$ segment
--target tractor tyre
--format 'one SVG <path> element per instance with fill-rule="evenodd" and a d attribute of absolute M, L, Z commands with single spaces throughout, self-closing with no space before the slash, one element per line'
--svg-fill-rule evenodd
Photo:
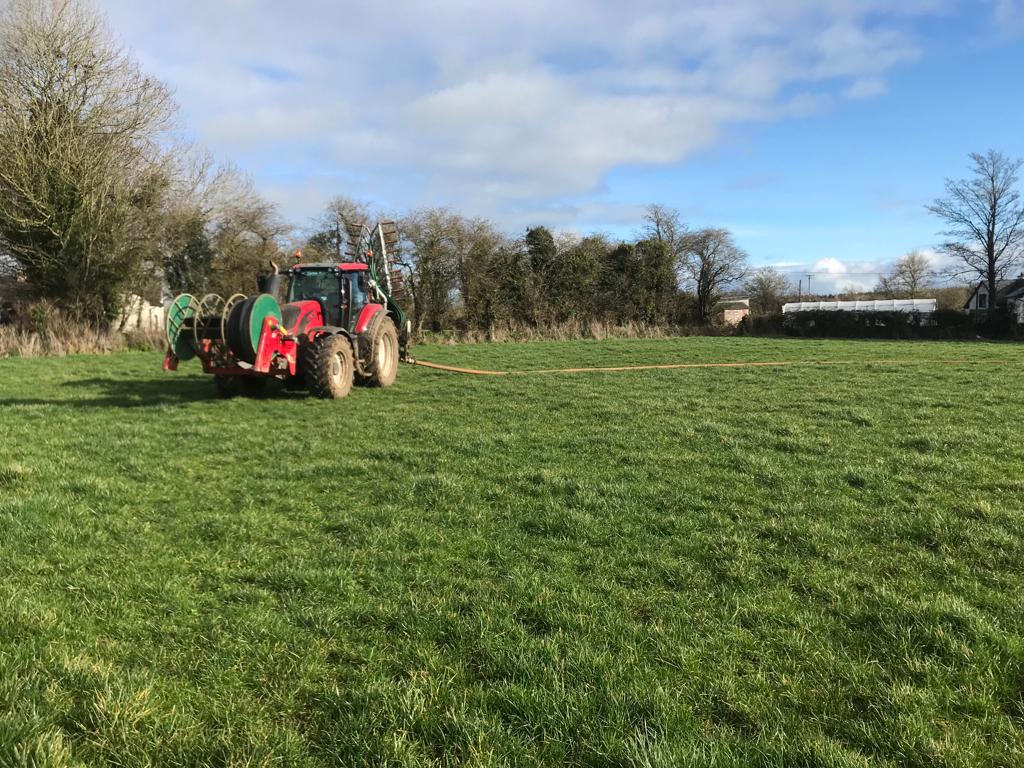
<path fill-rule="evenodd" d="M 253 363 L 256 355 L 249 353 L 251 345 L 248 335 L 248 330 L 250 318 L 257 295 L 248 297 L 234 305 L 227 319 L 225 333 L 227 346 L 235 356 L 246 362 Z"/>
<path fill-rule="evenodd" d="M 322 335 L 315 340 L 303 358 L 305 365 L 304 376 L 311 395 L 325 399 L 338 399 L 348 395 L 353 383 L 354 373 L 354 359 L 352 346 L 348 338 L 340 334 Z"/>
<path fill-rule="evenodd" d="M 367 352 L 365 366 L 367 373 L 366 377 L 360 377 L 360 383 L 371 387 L 387 387 L 392 385 L 396 379 L 399 361 L 399 344 L 397 331 L 392 320 L 381 312 L 371 323 L 364 336 Z"/>

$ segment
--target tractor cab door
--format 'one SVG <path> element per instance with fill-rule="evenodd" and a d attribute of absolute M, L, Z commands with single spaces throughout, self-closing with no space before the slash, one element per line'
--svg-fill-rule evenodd
<path fill-rule="evenodd" d="M 367 302 L 368 284 L 368 277 L 366 272 L 349 272 L 347 281 L 343 278 L 343 283 L 347 282 L 350 308 L 346 324 L 347 329 L 353 332 L 354 326 Z"/>

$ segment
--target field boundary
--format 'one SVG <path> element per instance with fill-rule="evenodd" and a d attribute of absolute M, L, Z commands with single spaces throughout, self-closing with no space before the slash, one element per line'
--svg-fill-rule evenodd
<path fill-rule="evenodd" d="M 882 360 L 810 360 L 788 361 L 756 361 L 701 363 L 649 364 L 626 366 L 573 367 L 557 369 L 536 369 L 505 371 L 500 371 L 449 366 L 422 360 L 410 360 L 410 364 L 435 370 L 466 375 L 489 376 L 541 375 L 546 374 L 602 372 L 623 372 L 649 370 L 698 369 L 713 368 L 777 367 L 792 366 L 882 365 L 1007 365 L 1013 362 L 1008 360 L 914 360 L 884 359 Z"/>

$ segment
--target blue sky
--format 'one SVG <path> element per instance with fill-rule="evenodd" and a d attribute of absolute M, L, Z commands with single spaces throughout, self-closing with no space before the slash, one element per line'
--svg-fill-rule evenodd
<path fill-rule="evenodd" d="M 304 225 L 333 194 L 370 199 L 387 212 L 440 204 L 493 219 L 512 233 L 537 222 L 561 230 L 632 235 L 649 201 L 677 207 L 692 226 L 728 226 L 756 264 L 776 264 L 793 275 L 813 271 L 816 290 L 875 283 L 876 275 L 907 250 L 932 248 L 940 228 L 923 206 L 942 191 L 943 177 L 963 175 L 969 152 L 991 148 L 1024 157 L 1024 0 L 816 0 L 653 1 L 628 4 L 598 0 L 479 2 L 460 0 L 358 4 L 308 0 L 288 4 L 261 0 L 170 0 L 158 6 L 122 0 L 98 0 L 116 36 L 134 51 L 144 68 L 170 84 L 182 108 L 182 124 L 196 141 L 245 169 L 291 221 Z"/>

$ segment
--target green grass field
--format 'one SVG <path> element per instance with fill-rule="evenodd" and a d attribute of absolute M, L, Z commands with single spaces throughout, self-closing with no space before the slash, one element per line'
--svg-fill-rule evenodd
<path fill-rule="evenodd" d="M 591 766 L 772 765 L 1012 766 L 1024 764 L 1024 435 L 1024 345 L 692 338 L 688 339 L 416 348 L 417 357 L 442 363 L 504 370 L 588 365 L 791 360 L 792 366 L 470 378 L 405 366 L 391 390 L 356 389 L 346 401 L 326 402 L 286 393 L 266 399 L 221 401 L 193 363 L 167 375 L 155 354 L 0 361 L 0 766 L 586 765 Z"/>

